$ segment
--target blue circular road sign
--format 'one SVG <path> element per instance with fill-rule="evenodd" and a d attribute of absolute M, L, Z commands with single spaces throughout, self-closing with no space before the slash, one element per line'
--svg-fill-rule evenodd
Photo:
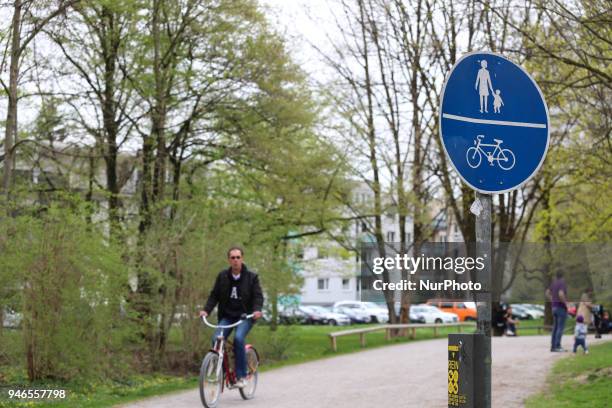
<path fill-rule="evenodd" d="M 452 165 L 467 184 L 474 189 L 483 193 L 503 193 L 517 188 L 528 180 L 538 171 L 544 160 L 549 144 L 550 134 L 548 110 L 541 91 L 533 79 L 523 68 L 498 54 L 487 52 L 473 52 L 465 55 L 456 62 L 446 79 L 442 92 L 439 123 L 443 145 Z"/>

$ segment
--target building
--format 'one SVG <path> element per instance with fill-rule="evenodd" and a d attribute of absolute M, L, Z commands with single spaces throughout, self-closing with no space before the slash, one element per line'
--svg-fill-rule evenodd
<path fill-rule="evenodd" d="M 337 301 L 346 300 L 361 300 L 361 281 L 360 242 L 369 242 L 374 238 L 371 234 L 373 219 L 355 219 L 342 231 L 337 231 L 337 235 L 342 235 L 344 246 L 334 239 L 317 239 L 304 243 L 300 272 L 304 280 L 300 298 L 301 304 L 331 305 Z M 374 198 L 372 190 L 364 182 L 354 182 L 354 186 L 351 192 L 351 208 L 347 210 L 347 216 L 351 216 L 357 211 L 367 213 L 368 208 L 372 207 Z M 389 203 L 385 203 L 385 212 L 382 218 L 382 230 L 386 243 L 400 242 L 399 231 L 399 218 L 395 207 Z M 412 221 L 410 217 L 406 222 L 407 242 L 411 241 Z"/>

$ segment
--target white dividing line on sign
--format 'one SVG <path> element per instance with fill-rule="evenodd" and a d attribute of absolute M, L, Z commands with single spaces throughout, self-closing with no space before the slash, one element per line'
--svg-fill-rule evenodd
<path fill-rule="evenodd" d="M 448 119 L 481 124 L 499 125 L 508 126 L 524 127 L 535 128 L 539 128 L 546 129 L 546 124 L 536 123 L 516 122 L 508 121 L 490 120 L 482 119 L 478 119 L 443 113 L 442 117 Z"/>

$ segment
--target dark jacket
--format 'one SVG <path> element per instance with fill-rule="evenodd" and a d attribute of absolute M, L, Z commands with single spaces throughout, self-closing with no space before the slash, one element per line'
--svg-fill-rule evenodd
<path fill-rule="evenodd" d="M 258 276 L 257 274 L 248 270 L 245 264 L 243 264 L 241 272 L 240 294 L 244 312 L 248 314 L 262 310 L 264 300 Z M 231 267 L 220 272 L 217 277 L 213 288 L 211 291 L 204 309 L 209 315 L 218 303 L 219 307 L 218 314 L 219 319 L 225 317 L 225 311 L 230 299 L 230 291 Z"/>

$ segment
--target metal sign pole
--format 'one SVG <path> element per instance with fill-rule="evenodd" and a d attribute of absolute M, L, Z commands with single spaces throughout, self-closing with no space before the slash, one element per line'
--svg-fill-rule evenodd
<path fill-rule="evenodd" d="M 478 317 L 477 332 L 469 341 L 473 341 L 473 358 L 469 367 L 461 362 L 462 338 L 457 335 L 449 336 L 449 406 L 491 408 L 491 360 L 492 270 L 491 208 L 492 194 L 499 194 L 515 190 L 532 178 L 543 164 L 550 142 L 550 123 L 548 110 L 541 91 L 531 76 L 521 67 L 502 55 L 484 51 L 467 53 L 456 62 L 445 79 L 441 95 L 439 125 L 443 147 L 451 165 L 465 183 L 477 192 L 477 199 L 470 209 L 476 216 L 476 255 L 484 260 L 484 268 L 477 273 L 482 289 L 476 295 Z M 469 387 L 473 386 L 473 401 L 468 401 Z"/>
<path fill-rule="evenodd" d="M 482 394 L 476 398 L 481 401 L 483 408 L 491 408 L 491 364 L 492 360 L 491 353 L 491 284 L 491 218 L 492 196 L 490 195 L 477 192 L 476 197 L 480 202 L 482 206 L 482 210 L 476 218 L 476 256 L 484 258 L 484 268 L 480 273 L 479 279 L 484 290 L 476 294 L 477 306 L 477 332 L 484 335 L 479 356 L 485 360 L 481 366 L 483 370 L 481 379 L 476 379 L 476 388 L 479 389 L 475 394 Z M 479 388 L 478 382 L 481 383 Z"/>

